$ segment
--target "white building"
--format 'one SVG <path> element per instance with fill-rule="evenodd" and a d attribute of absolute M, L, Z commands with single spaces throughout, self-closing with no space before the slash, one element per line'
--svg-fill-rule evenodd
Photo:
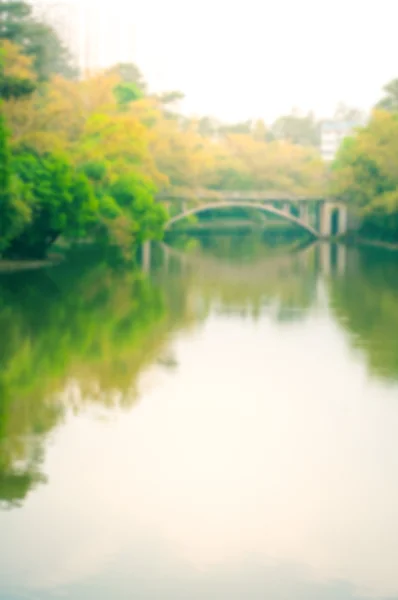
<path fill-rule="evenodd" d="M 360 126 L 360 123 L 345 121 L 323 121 L 321 128 L 321 152 L 322 158 L 326 161 L 331 161 L 334 159 L 341 144 L 344 139 L 352 134 L 356 127 Z"/>

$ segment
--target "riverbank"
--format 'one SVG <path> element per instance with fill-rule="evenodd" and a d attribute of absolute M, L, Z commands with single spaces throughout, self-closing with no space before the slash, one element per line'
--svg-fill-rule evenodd
<path fill-rule="evenodd" d="M 393 243 L 380 240 L 375 240 L 364 238 L 356 237 L 354 238 L 347 238 L 346 243 L 351 246 L 371 247 L 384 249 L 393 252 L 398 252 L 398 243 Z"/>
<path fill-rule="evenodd" d="M 66 246 L 56 246 L 56 251 L 52 253 L 45 260 L 12 260 L 0 259 L 0 274 L 16 272 L 37 270 L 56 266 L 65 260 L 65 254 Z M 351 247 L 366 247 L 383 249 L 392 252 L 398 252 L 398 243 L 392 243 L 379 240 L 375 240 L 353 236 L 348 236 L 325 240 L 320 240 L 331 244 L 336 243 L 341 243 Z M 284 247 L 284 251 L 293 251 L 302 249 L 311 244 L 304 240 L 297 240 Z M 197 230 L 195 233 L 201 236 L 207 232 Z M 225 230 L 217 233 L 227 234 L 231 232 Z M 179 236 L 184 232 L 178 231 Z M 83 243 L 82 246 L 87 246 L 87 243 Z M 210 232 L 214 235 L 214 231 Z"/>
<path fill-rule="evenodd" d="M 5 260 L 0 259 L 0 273 L 6 273 L 18 271 L 29 270 L 35 270 L 54 266 L 60 263 L 63 259 L 63 257 L 57 254 L 58 255 L 50 255 L 47 259 L 43 260 Z"/>

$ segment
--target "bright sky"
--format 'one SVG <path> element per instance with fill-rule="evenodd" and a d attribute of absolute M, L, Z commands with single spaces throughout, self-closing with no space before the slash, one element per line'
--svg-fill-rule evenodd
<path fill-rule="evenodd" d="M 321 116 L 331 116 L 338 101 L 366 110 L 379 99 L 383 84 L 398 75 L 398 62 L 396 58 L 396 21 L 398 14 L 398 0 L 259 0 L 202 0 L 198 3 L 191 0 L 115 0 L 103 5 L 104 19 L 110 42 L 102 48 L 102 61 L 112 62 L 122 54 L 130 56 L 141 68 L 153 90 L 178 89 L 186 94 L 185 108 L 190 112 L 213 115 L 227 121 L 258 117 L 269 120 L 296 107 L 306 110 L 313 109 Z"/>

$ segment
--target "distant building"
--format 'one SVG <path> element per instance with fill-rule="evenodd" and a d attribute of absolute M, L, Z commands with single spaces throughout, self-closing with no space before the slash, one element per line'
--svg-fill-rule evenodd
<path fill-rule="evenodd" d="M 134 62 L 134 27 L 130 19 L 125 17 L 122 12 L 101 2 L 95 3 L 85 0 L 31 0 L 35 15 L 53 27 L 57 32 L 70 51 L 75 62 L 84 76 L 120 62 Z"/>
<path fill-rule="evenodd" d="M 80 53 L 80 39 L 81 21 L 78 6 L 61 0 L 54 2 L 47 0 L 31 0 L 31 4 L 33 8 L 33 14 L 39 19 L 55 29 L 59 36 L 70 52 L 77 67 L 79 63 Z"/>
<path fill-rule="evenodd" d="M 343 140 L 352 134 L 356 127 L 360 126 L 362 123 L 346 121 L 331 121 L 324 121 L 321 126 L 321 152 L 322 158 L 326 161 L 332 161 L 335 157 Z"/>
<path fill-rule="evenodd" d="M 61 39 L 71 53 L 73 61 L 83 75 L 96 70 L 100 67 L 99 52 L 99 37 L 100 33 L 98 24 L 100 13 L 99 9 L 95 10 L 92 5 L 85 3 L 80 3 L 61 0 L 32 0 L 31 3 L 33 7 L 35 15 L 41 20 L 45 22 L 56 30 Z"/>

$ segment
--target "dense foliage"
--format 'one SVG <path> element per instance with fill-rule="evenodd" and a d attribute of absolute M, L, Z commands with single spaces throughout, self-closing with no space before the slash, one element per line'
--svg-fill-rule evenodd
<path fill-rule="evenodd" d="M 0 0 L 0 40 L 6 40 L 20 47 L 25 55 L 32 58 L 33 67 L 39 81 L 47 81 L 55 72 L 71 78 L 76 74 L 76 70 L 73 66 L 71 57 L 68 50 L 62 42 L 53 28 L 35 17 L 30 3 L 18 0 Z"/>
<path fill-rule="evenodd" d="M 204 121 L 182 118 L 176 107 L 183 94 L 173 91 L 159 95 L 149 95 L 142 75 L 134 64 L 122 64 L 84 78 L 74 78 L 73 66 L 67 51 L 52 28 L 33 17 L 29 4 L 20 1 L 0 2 L 0 95 L 2 99 L 2 115 L 0 123 L 1 184 L 1 213 L 0 252 L 3 257 L 43 258 L 56 240 L 94 238 L 121 249 L 125 256 L 133 257 L 136 249 L 144 240 L 161 238 L 167 216 L 166 206 L 155 201 L 157 190 L 173 186 L 191 189 L 209 187 L 215 189 L 269 189 L 318 195 L 323 183 L 323 166 L 315 149 L 300 144 L 307 134 L 290 139 L 288 134 L 274 135 L 261 120 L 243 126 L 204 127 Z"/>
<path fill-rule="evenodd" d="M 398 241 L 398 175 L 397 164 L 398 142 L 398 112 L 376 109 L 373 114 L 367 126 L 360 129 L 355 136 L 345 140 L 333 165 L 331 183 L 332 192 L 349 203 L 351 211 L 356 212 L 362 223 L 362 234 L 392 242 Z M 384 105 L 394 106 L 390 103 L 384 98 Z"/>
<path fill-rule="evenodd" d="M 80 239 L 93 236 L 121 248 L 125 257 L 132 257 L 137 244 L 145 240 L 160 237 L 166 215 L 165 208 L 154 203 L 156 188 L 153 176 L 142 167 L 142 163 L 149 158 L 145 138 L 145 126 L 128 114 L 128 104 L 142 97 L 142 93 L 134 82 L 123 82 L 113 74 L 104 75 L 105 84 L 104 95 L 96 96 L 99 89 L 88 82 L 69 81 L 60 77 L 44 87 L 40 84 L 41 74 L 36 69 L 34 59 L 23 53 L 23 48 L 6 39 L 6 34 L 15 39 L 11 25 L 8 30 L 2 29 L 0 84 L 2 99 L 0 122 L 0 228 L 0 253 L 11 258 L 44 258 L 52 244 L 58 239 Z M 82 104 L 86 105 L 86 92 L 90 93 L 94 104 L 84 115 Z M 71 92 L 63 106 L 57 105 L 65 91 Z M 109 113 L 98 110 L 102 103 L 110 103 Z M 16 12 L 10 22 L 14 24 Z M 5 11 L 4 2 L 0 8 Z"/>
<path fill-rule="evenodd" d="M 125 257 L 134 257 L 136 249 L 144 240 L 161 238 L 170 206 L 156 201 L 156 191 L 176 187 L 192 190 L 202 188 L 244 190 L 269 189 L 318 197 L 325 192 L 325 167 L 319 156 L 321 122 L 311 113 L 280 116 L 269 128 L 261 119 L 228 125 L 211 118 L 189 119 L 178 113 L 178 103 L 183 96 L 175 91 L 151 96 L 139 68 L 132 64 L 121 64 L 83 78 L 76 78 L 71 58 L 54 29 L 33 16 L 30 5 L 20 0 L 0 1 L 0 252 L 3 257 L 43 258 L 57 239 L 95 239 L 119 248 Z M 396 148 L 398 144 L 398 84 L 394 80 L 383 89 L 385 93 L 369 124 L 344 143 L 332 169 L 331 193 L 347 201 L 363 223 L 363 232 L 395 241 L 398 236 L 398 183 L 395 165 Z M 341 105 L 335 115 L 336 120 L 359 119 L 358 111 Z"/>

